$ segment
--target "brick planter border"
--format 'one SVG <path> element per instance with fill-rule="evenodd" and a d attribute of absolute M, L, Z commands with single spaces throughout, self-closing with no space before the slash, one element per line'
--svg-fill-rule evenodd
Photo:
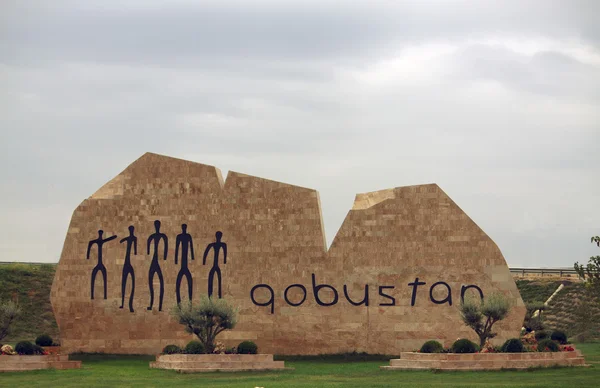
<path fill-rule="evenodd" d="M 243 354 L 162 354 L 156 356 L 156 361 L 150 363 L 150 368 L 175 370 L 182 373 L 217 372 L 215 371 L 230 372 L 253 371 L 266 371 L 290 369 L 285 367 L 283 361 L 273 361 L 273 354 L 257 354 L 255 355 Z"/>
<path fill-rule="evenodd" d="M 579 350 L 568 352 L 534 352 L 512 353 L 475 353 L 467 354 L 445 353 L 438 354 L 432 353 L 402 352 L 399 359 L 392 359 L 389 366 L 380 366 L 384 370 L 425 370 L 429 369 L 442 370 L 489 370 L 512 369 L 526 369 L 534 367 L 569 366 L 586 366 L 583 356 Z"/>
<path fill-rule="evenodd" d="M 27 371 L 45 369 L 77 369 L 81 368 L 81 361 L 69 361 L 69 355 L 50 354 L 52 355 L 0 355 L 0 372 L 6 372 Z"/>

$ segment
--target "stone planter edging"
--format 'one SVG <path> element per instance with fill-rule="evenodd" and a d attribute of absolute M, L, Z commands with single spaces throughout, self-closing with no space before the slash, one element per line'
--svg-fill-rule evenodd
<path fill-rule="evenodd" d="M 261 371 L 280 370 L 291 369 L 285 367 L 284 361 L 273 361 L 273 354 L 258 354 L 254 355 L 244 354 L 160 354 L 156 356 L 156 361 L 150 362 L 150 368 L 175 370 L 181 373 L 215 372 L 218 371 L 229 372 L 252 371 Z"/>
<path fill-rule="evenodd" d="M 534 367 L 567 366 L 586 366 L 584 357 L 579 350 L 568 352 L 535 352 L 513 353 L 475 353 L 467 354 L 445 353 L 438 354 L 432 353 L 402 352 L 399 359 L 392 359 L 389 366 L 380 366 L 384 370 L 420 370 L 427 369 L 450 370 L 489 370 L 512 369 L 526 369 Z"/>
<path fill-rule="evenodd" d="M 0 355 L 0 372 L 6 372 L 25 371 L 45 369 L 77 369 L 81 368 L 81 361 L 70 361 L 68 355 L 52 354 L 50 355 Z"/>

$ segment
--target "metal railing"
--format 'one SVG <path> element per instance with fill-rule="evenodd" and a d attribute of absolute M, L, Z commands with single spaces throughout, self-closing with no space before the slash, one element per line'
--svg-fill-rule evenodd
<path fill-rule="evenodd" d="M 509 270 L 513 274 L 519 274 L 524 277 L 528 274 L 533 275 L 537 275 L 541 276 L 548 275 L 555 275 L 561 277 L 566 277 L 564 276 L 573 277 L 578 277 L 577 272 L 572 268 L 528 268 L 513 267 Z"/>

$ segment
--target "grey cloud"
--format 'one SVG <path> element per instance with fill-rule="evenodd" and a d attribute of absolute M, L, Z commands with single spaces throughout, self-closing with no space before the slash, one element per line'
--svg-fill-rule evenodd
<path fill-rule="evenodd" d="M 404 185 L 437 182 L 497 242 L 511 265 L 570 265 L 591 255 L 586 236 L 597 233 L 600 210 L 589 206 L 600 194 L 597 175 L 600 114 L 597 110 L 599 74 L 597 33 L 592 17 L 596 3 L 518 3 L 474 6 L 469 2 L 406 5 L 399 2 L 356 3 L 322 2 L 213 2 L 210 8 L 195 2 L 178 1 L 167 8 L 149 0 L 120 2 L 3 3 L 0 45 L 0 111 L 2 180 L 0 233 L 5 237 L 0 253 L 15 260 L 56 261 L 71 212 L 84 199 L 147 150 L 320 190 L 328 240 L 332 240 L 357 193 Z M 26 233 L 42 236 L 37 243 L 27 243 Z M 533 41 L 526 51 L 513 42 Z M 446 54 L 439 44 L 452 48 Z M 548 46 L 537 41 L 558 42 Z"/>
<path fill-rule="evenodd" d="M 597 45 L 600 40 L 595 21 L 590 16 L 599 12 L 600 8 L 596 2 L 554 3 L 543 2 L 487 3 L 454 2 L 450 3 L 413 3 L 380 1 L 360 3 L 336 2 L 236 2 L 226 1 L 215 3 L 176 2 L 170 7 L 136 6 L 90 7 L 80 2 L 53 1 L 51 6 L 30 7 L 18 3 L 6 7 L 10 16 L 5 18 L 1 49 L 9 54 L 7 61 L 32 60 L 65 60 L 112 61 L 135 63 L 151 63 L 190 66 L 210 64 L 213 58 L 327 58 L 333 61 L 364 61 L 366 56 L 380 56 L 405 44 L 431 39 L 457 40 L 467 37 L 477 37 L 489 32 L 550 36 L 554 38 L 582 37 Z"/>

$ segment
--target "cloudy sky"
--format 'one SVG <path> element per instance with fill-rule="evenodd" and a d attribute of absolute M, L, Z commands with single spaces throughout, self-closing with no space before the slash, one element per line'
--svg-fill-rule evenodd
<path fill-rule="evenodd" d="M 0 261 L 57 262 L 71 215 L 78 204 L 145 152 L 150 151 L 319 190 L 329 244 L 358 193 L 412 184 L 437 183 L 497 242 L 510 266 L 569 266 L 600 252 L 588 239 L 600 233 L 600 110 L 600 6 L 592 1 L 477 1 L 439 2 L 287 0 L 156 1 L 152 0 L 52 1 L 0 1 Z"/>

